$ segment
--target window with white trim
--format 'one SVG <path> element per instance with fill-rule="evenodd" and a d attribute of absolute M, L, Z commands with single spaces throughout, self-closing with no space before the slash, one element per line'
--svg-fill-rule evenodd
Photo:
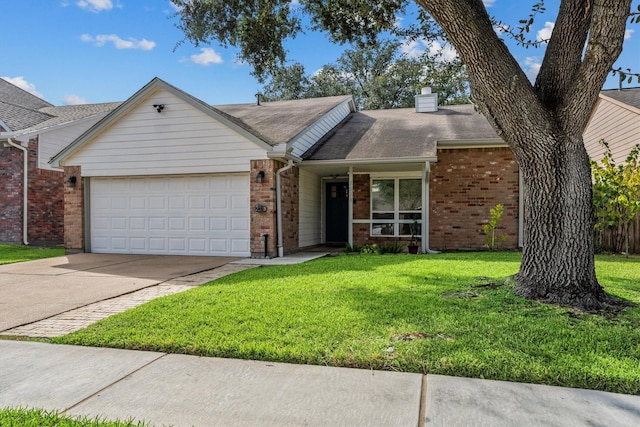
<path fill-rule="evenodd" d="M 371 236 L 409 237 L 412 235 L 421 236 L 422 213 L 422 180 L 413 178 L 382 178 L 371 180 Z"/>

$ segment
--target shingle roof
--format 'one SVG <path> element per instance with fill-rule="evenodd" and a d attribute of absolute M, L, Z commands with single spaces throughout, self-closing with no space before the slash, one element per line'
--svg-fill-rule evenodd
<path fill-rule="evenodd" d="M 88 104 L 79 105 L 51 107 L 45 107 L 39 111 L 49 115 L 49 118 L 30 127 L 21 130 L 20 133 L 30 133 L 48 128 L 57 125 L 70 122 L 101 113 L 111 111 L 120 105 L 120 102 L 114 102 L 110 103 Z"/>
<path fill-rule="evenodd" d="M 21 134 L 29 133 L 45 129 L 55 125 L 70 122 L 112 110 L 121 103 L 108 103 L 67 106 L 55 106 L 0 78 L 0 120 L 10 128 L 5 130 Z"/>
<path fill-rule="evenodd" d="M 334 96 L 331 97 L 270 102 L 258 104 L 245 104 L 221 105 L 212 107 L 229 119 L 271 145 L 287 143 L 297 135 L 324 115 L 341 103 L 351 98 L 350 96 Z"/>
<path fill-rule="evenodd" d="M 411 157 L 422 158 L 436 157 L 437 141 L 499 139 L 499 137 L 484 116 L 476 112 L 472 105 L 440 107 L 436 113 L 416 113 L 414 109 L 395 109 L 362 111 L 353 113 L 328 137 L 318 143 L 302 156 L 304 160 L 341 160 L 399 158 Z"/>
<path fill-rule="evenodd" d="M 619 89 L 605 90 L 601 91 L 601 94 L 608 97 L 618 101 L 634 107 L 640 109 L 640 87 L 638 88 L 629 88 L 618 90 Z"/>

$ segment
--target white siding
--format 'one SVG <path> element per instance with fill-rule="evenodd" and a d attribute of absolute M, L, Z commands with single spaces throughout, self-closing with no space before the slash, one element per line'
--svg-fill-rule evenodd
<path fill-rule="evenodd" d="M 108 113 L 101 113 L 90 117 L 76 121 L 67 125 L 61 125 L 52 130 L 43 132 L 39 136 L 39 168 L 53 170 L 62 170 L 53 167 L 48 163 L 50 159 L 67 146 L 83 133 L 105 116 Z"/>
<path fill-rule="evenodd" d="M 197 173 L 249 172 L 251 159 L 266 159 L 266 150 L 242 135 L 181 99 L 165 91 L 160 90 L 145 98 L 120 118 L 110 125 L 64 162 L 65 165 L 81 165 L 83 176 L 119 176 Z M 159 114 L 153 106 L 155 104 L 165 104 L 164 110 Z"/>
<path fill-rule="evenodd" d="M 601 98 L 598 103 L 585 132 L 583 137 L 586 149 L 590 157 L 594 160 L 598 161 L 602 159 L 604 150 L 598 142 L 602 139 L 607 141 L 612 151 L 616 163 L 621 164 L 626 158 L 633 146 L 640 143 L 640 115 L 606 100 Z"/>
<path fill-rule="evenodd" d="M 334 128 L 345 118 L 350 114 L 349 102 L 345 102 L 333 109 L 323 117 L 295 138 L 290 144 L 292 148 L 292 154 L 296 156 L 300 157 L 310 148 L 324 136 Z"/>
<path fill-rule="evenodd" d="M 250 238 L 249 179 L 247 174 L 209 175 L 97 178 L 90 179 L 90 201 L 91 251 L 98 253 L 122 253 L 192 255 L 250 256 L 249 242 Z"/>
<path fill-rule="evenodd" d="M 299 175 L 300 188 L 299 197 L 300 214 L 299 223 L 299 246 L 302 247 L 317 245 L 321 243 L 321 185 L 320 178 L 316 175 L 306 171 L 300 168 Z"/>

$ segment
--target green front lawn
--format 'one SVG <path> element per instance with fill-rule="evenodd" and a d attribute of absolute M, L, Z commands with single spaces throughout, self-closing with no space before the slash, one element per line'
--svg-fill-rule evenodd
<path fill-rule="evenodd" d="M 356 255 L 325 258 L 299 265 L 264 267 L 239 272 L 184 293 L 162 298 L 102 321 L 82 331 L 54 340 L 61 343 L 149 350 L 246 359 L 417 372 L 578 387 L 635 394 L 640 392 L 640 307 L 627 308 L 615 318 L 583 313 L 518 298 L 500 279 L 517 272 L 521 258 L 519 253 L 457 253 L 436 255 Z M 640 258 L 598 256 L 597 261 L 598 276 L 609 293 L 640 303 Z"/>
<path fill-rule="evenodd" d="M 19 245 L 0 244 L 0 265 L 21 262 L 50 257 L 63 256 L 65 253 L 63 248 L 43 248 Z"/>
<path fill-rule="evenodd" d="M 49 411 L 38 409 L 28 409 L 18 408 L 4 409 L 0 408 L 0 426 L 17 427 L 144 427 L 146 424 L 130 421 L 107 421 L 100 418 L 74 417 L 60 415 L 55 411 Z"/>

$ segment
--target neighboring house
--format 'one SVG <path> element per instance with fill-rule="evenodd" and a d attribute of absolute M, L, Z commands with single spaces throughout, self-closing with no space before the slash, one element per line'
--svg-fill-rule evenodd
<path fill-rule="evenodd" d="M 601 92 L 583 137 L 585 146 L 591 159 L 598 162 L 604 157 L 604 149 L 599 141 L 604 140 L 609 144 L 615 163 L 622 166 L 633 147 L 640 143 L 640 88 L 628 88 L 624 89 L 605 90 Z M 630 252 L 640 253 L 640 217 L 638 217 L 630 229 Z M 605 250 L 611 250 L 616 246 L 611 244 L 611 236 L 607 236 L 601 244 Z"/>
<path fill-rule="evenodd" d="M 604 149 L 598 141 L 605 139 L 610 147 L 616 164 L 623 164 L 633 146 L 640 143 L 640 88 L 605 90 L 601 92 L 583 136 L 586 149 L 590 157 L 597 162 L 603 158 Z"/>
<path fill-rule="evenodd" d="M 0 189 L 0 243 L 48 244 L 63 243 L 63 197 L 64 175 L 61 169 L 53 168 L 48 162 L 53 156 L 119 104 L 101 104 L 57 107 L 23 90 L 0 78 Z"/>
<path fill-rule="evenodd" d="M 517 248 L 521 239 L 519 175 L 515 157 L 485 119 L 470 106 L 437 107 L 436 94 L 417 95 L 417 109 L 356 111 L 351 96 L 344 96 L 253 104 L 210 106 L 158 78 L 154 79 L 50 160 L 53 167 L 64 167 L 65 180 L 76 184 L 65 188 L 65 247 L 71 251 L 127 253 L 274 257 L 322 244 L 409 242 L 413 227 L 424 251 L 474 249 L 486 247 L 481 226 L 489 220 L 489 209 L 500 203 L 505 206 L 502 226 L 497 233 L 506 235 L 505 248 Z"/>

